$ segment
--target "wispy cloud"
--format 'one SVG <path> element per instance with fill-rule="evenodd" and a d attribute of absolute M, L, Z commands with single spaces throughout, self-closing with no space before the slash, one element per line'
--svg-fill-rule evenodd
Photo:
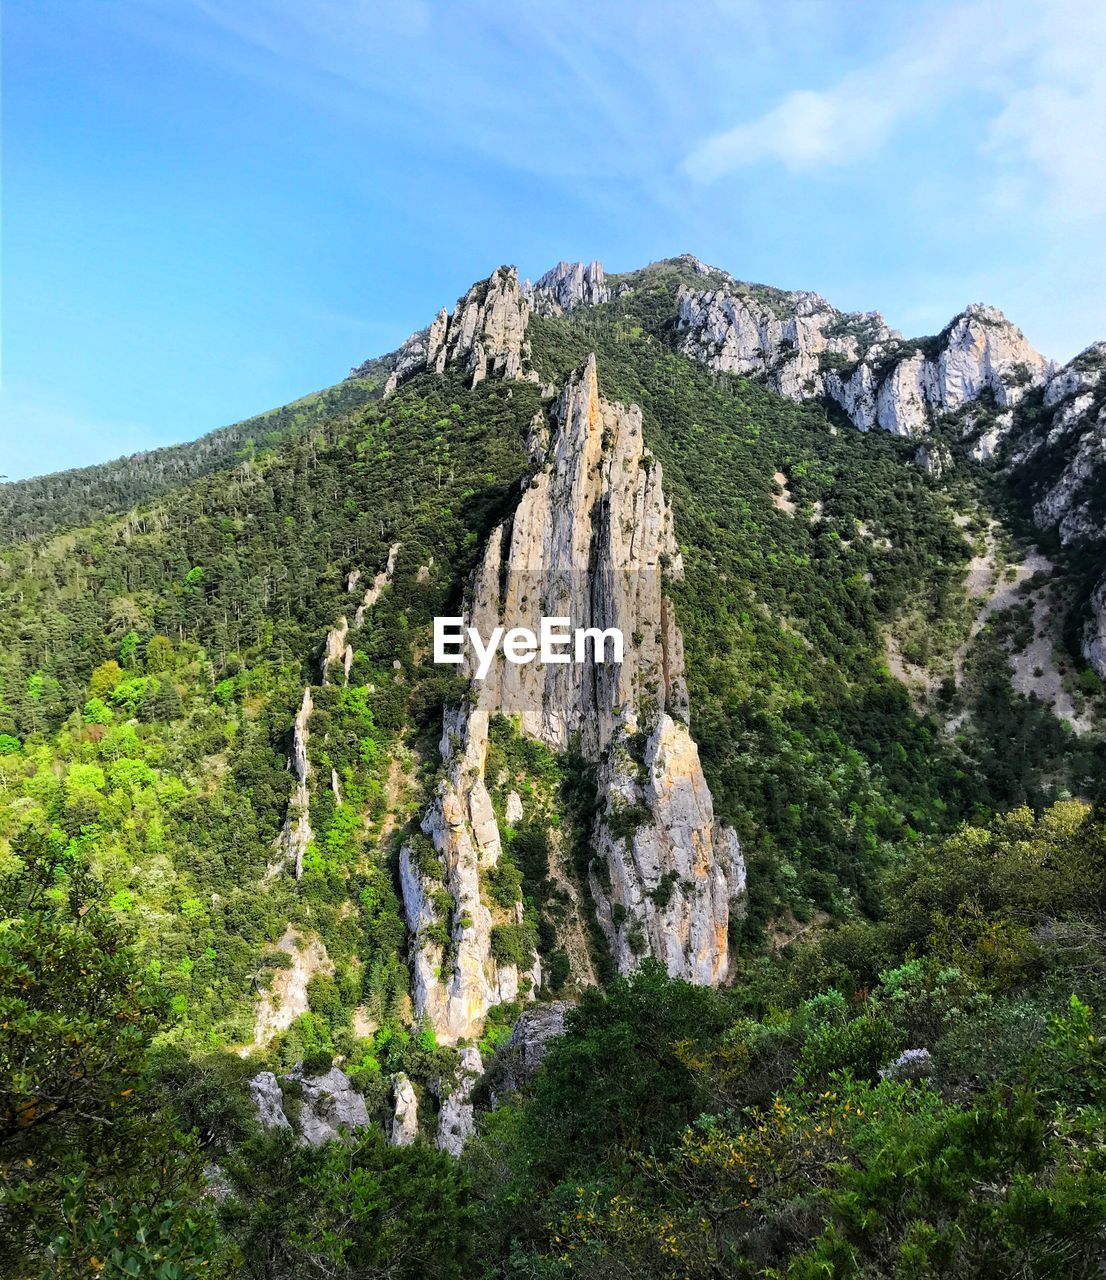
<path fill-rule="evenodd" d="M 703 184 L 760 163 L 776 163 L 795 173 L 806 174 L 868 162 L 908 128 L 933 124 L 969 99 L 983 101 L 982 112 L 973 101 L 973 116 L 979 123 L 975 146 L 981 162 L 993 165 L 994 194 L 1007 201 L 1030 199 L 1079 218 L 1106 214 L 1103 156 L 1106 152 L 1106 80 L 1101 70 L 1106 50 L 1106 8 L 1097 0 L 977 0 L 971 3 L 922 12 L 887 52 L 845 74 L 827 88 L 796 88 L 762 113 L 698 143 L 684 159 L 685 172 Z"/>

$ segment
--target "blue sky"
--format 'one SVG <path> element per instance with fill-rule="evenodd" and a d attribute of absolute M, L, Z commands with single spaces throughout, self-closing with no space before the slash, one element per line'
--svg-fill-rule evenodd
<path fill-rule="evenodd" d="M 957 4 L 882 0 L 626 0 L 452 0 L 448 3 L 343 0 L 4 0 L 3 376 L 0 385 L 0 474 L 21 477 L 186 439 L 334 382 L 362 358 L 390 349 L 501 261 L 534 278 L 560 258 L 599 258 L 614 272 L 689 250 L 743 278 L 820 291 L 843 309 L 878 309 L 907 334 L 934 332 L 971 300 L 1000 305 L 1045 354 L 1063 359 L 1106 334 L 1106 7 L 1093 0 L 958 0 Z"/>

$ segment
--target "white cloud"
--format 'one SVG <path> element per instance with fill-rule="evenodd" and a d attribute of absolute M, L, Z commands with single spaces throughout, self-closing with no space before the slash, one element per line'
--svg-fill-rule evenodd
<path fill-rule="evenodd" d="M 902 130 L 979 95 L 985 100 L 976 143 L 982 160 L 994 166 L 993 191 L 1005 203 L 1019 205 L 1029 200 L 1065 216 L 1096 217 L 1106 213 L 1106 80 L 1100 72 L 1106 52 L 1106 8 L 1096 0 L 977 0 L 931 12 L 906 31 L 890 51 L 845 75 L 827 89 L 796 89 L 758 116 L 700 142 L 686 158 L 683 167 L 695 179 L 707 183 L 754 164 L 773 161 L 799 174 L 855 164 L 872 158 Z M 966 110 L 980 111 L 975 101 Z"/>

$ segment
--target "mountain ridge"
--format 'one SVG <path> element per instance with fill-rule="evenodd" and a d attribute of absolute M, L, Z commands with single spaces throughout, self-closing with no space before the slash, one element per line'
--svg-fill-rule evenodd
<path fill-rule="evenodd" d="M 130 1117 L 120 1156 L 133 1159 L 135 1131 L 174 1148 L 141 1193 L 163 1205 L 170 1177 L 186 1212 L 218 1223 L 259 1274 L 292 1275 L 353 1184 L 401 1198 L 401 1235 L 414 1230 L 407 1171 L 442 1226 L 441 1193 L 463 1202 L 472 1176 L 489 1277 L 560 1266 L 561 1241 L 600 1223 L 623 1257 L 623 1187 L 658 1279 L 678 1247 L 704 1280 L 726 1273 L 738 1239 L 776 1262 L 816 1242 L 818 1211 L 796 1237 L 792 1182 L 770 1228 L 778 1246 L 730 1225 L 704 1235 L 715 1191 L 753 1203 L 814 1135 L 829 1138 L 822 1179 L 842 1179 L 842 1128 L 878 1145 L 934 1115 L 976 1127 L 985 1096 L 992 1128 L 1010 1116 L 1010 1089 L 1046 1060 L 1063 1090 L 1089 1072 L 1089 1001 L 1101 979 L 1101 837 L 1091 804 L 1106 801 L 1106 693 L 1097 669 L 1102 369 L 1097 347 L 1064 371 L 1020 374 L 1005 322 L 975 307 L 930 342 L 894 345 L 871 315 L 839 325 L 820 298 L 738 285 L 690 259 L 615 278 L 596 264 L 561 263 L 531 286 L 502 266 L 388 358 L 332 390 L 253 455 L 145 495 L 137 509 L 98 513 L 95 491 L 80 495 L 85 525 L 65 522 L 0 554 L 0 960 L 17 979 L 1 1033 L 21 1107 L 83 1087 L 86 1042 L 130 1045 L 126 1077 L 105 1077 L 102 1111 L 18 1131 L 13 1180 L 39 1197 L 19 1219 L 23 1242 L 67 1229 L 73 1167 L 97 1190 L 119 1186 L 118 1161 L 81 1162 Z M 484 631 L 561 614 L 626 633 L 626 661 L 473 672 L 431 662 L 434 619 L 459 617 Z M 802 374 L 870 379 L 922 430 L 860 429 Z M 108 964 L 109 1020 L 89 1029 L 81 995 Z M 458 1276 L 465 1206 L 437 1257 Z M 637 1176 L 643 1150 L 663 1161 L 664 1188 Z M 1033 1116 L 1041 1135 L 1060 1113 L 1046 1092 Z M 992 462 L 971 457 L 987 429 L 998 429 Z M 1049 1139 L 1049 1159 L 1073 1160 L 1065 1131 Z M 976 1164 L 957 1203 L 978 1204 Z M 620 1188 L 608 1205 L 595 1199 L 593 1179 Z M 925 1149 L 948 1151 L 947 1132 L 933 1128 Z M 1011 1064 L 993 1096 L 995 1055 Z M 75 963 L 56 965 L 58 930 Z M 1064 1123 L 1085 1124 L 1079 1094 Z M 587 1258 L 611 1256 L 584 1233 Z"/>

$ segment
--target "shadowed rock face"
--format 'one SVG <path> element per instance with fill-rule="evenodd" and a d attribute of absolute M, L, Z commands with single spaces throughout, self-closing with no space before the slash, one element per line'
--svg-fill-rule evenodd
<path fill-rule="evenodd" d="M 569 1002 L 551 1002 L 532 1005 L 522 1011 L 506 1043 L 500 1046 L 488 1068 L 489 1095 L 491 1106 L 497 1106 L 504 1096 L 523 1087 L 537 1072 L 547 1053 L 551 1041 L 564 1034 L 566 1013 L 573 1007 Z"/>
<path fill-rule="evenodd" d="M 731 906 L 744 892 L 744 872 L 736 837 L 714 820 L 712 800 L 690 735 L 682 640 L 663 583 L 683 571 L 659 464 L 643 445 L 640 410 L 602 401 L 594 356 L 566 385 L 553 411 L 554 427 L 545 463 L 531 479 L 512 518 L 492 532 L 470 594 L 467 621 L 487 637 L 495 626 L 539 628 L 541 617 L 568 617 L 571 628 L 620 629 L 627 649 L 623 664 L 597 663 L 593 649 L 584 663 L 516 665 L 500 661 L 474 687 L 474 702 L 447 713 L 441 748 L 447 775 L 422 825 L 442 859 L 442 877 L 455 901 L 452 973 L 439 975 L 443 952 L 425 936 L 434 919 L 431 888 L 406 849 L 400 856 L 407 923 L 415 934 L 415 1007 L 447 1040 L 475 1035 L 490 1005 L 517 995 L 519 975 L 490 956 L 491 914 L 480 899 L 479 874 L 497 863 L 502 842 L 483 776 L 490 715 L 515 717 L 523 732 L 560 751 L 574 739 L 597 765 L 602 811 L 596 836 L 601 856 L 590 877 L 600 919 L 622 971 L 631 970 L 645 953 L 660 957 L 672 973 L 702 983 L 720 982 L 728 973 L 727 931 Z"/>
<path fill-rule="evenodd" d="M 1104 576 L 1093 593 L 1091 599 L 1091 617 L 1086 628 L 1083 648 L 1084 656 L 1102 678 L 1106 679 L 1106 576 Z"/>

